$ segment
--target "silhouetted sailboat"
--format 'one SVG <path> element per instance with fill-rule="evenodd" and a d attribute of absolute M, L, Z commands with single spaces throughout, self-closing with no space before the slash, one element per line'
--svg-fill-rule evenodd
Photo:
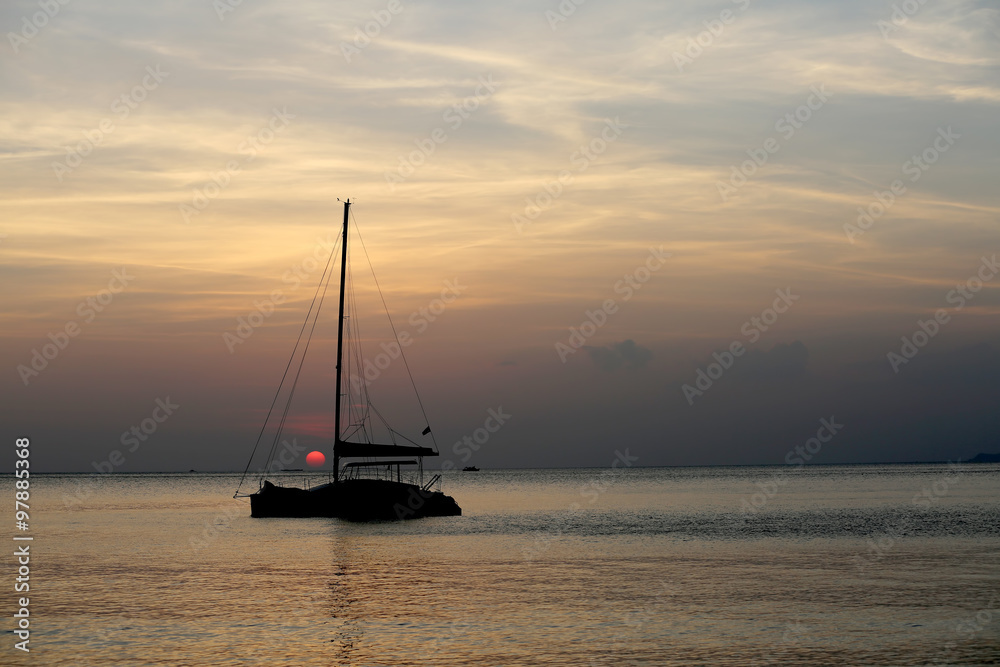
<path fill-rule="evenodd" d="M 350 200 L 344 202 L 341 250 L 336 376 L 336 393 L 334 415 L 333 469 L 328 482 L 311 488 L 286 487 L 270 482 L 265 471 L 259 478 L 259 489 L 249 496 L 252 517 L 336 517 L 353 520 L 384 520 L 461 515 L 461 509 L 452 497 L 432 488 L 440 482 L 440 475 L 434 475 L 429 482 L 423 484 L 423 456 L 439 456 L 436 448 L 421 446 L 389 428 L 390 444 L 370 442 L 371 429 L 367 423 L 374 408 L 368 404 L 346 438 L 342 426 L 343 396 L 351 394 L 344 380 L 345 326 L 345 300 L 348 254 L 348 227 Z M 332 253 L 299 337 L 261 433 L 265 430 L 311 316 L 312 326 L 306 339 L 298 371 L 302 366 L 325 292 L 324 279 L 328 285 L 332 270 Z M 401 466 L 419 466 L 419 485 L 402 481 Z M 271 450 L 273 456 L 288 410 L 287 404 Z M 298 377 L 297 372 L 288 394 L 289 405 Z M 248 462 L 240 487 L 247 476 L 250 466 Z M 399 444 L 396 437 L 407 440 L 410 444 Z M 342 459 L 361 459 L 342 464 Z M 421 434 L 425 436 L 431 432 L 428 426 Z M 236 497 L 242 497 L 238 487 Z M 367 391 L 362 398 L 367 401 Z"/>

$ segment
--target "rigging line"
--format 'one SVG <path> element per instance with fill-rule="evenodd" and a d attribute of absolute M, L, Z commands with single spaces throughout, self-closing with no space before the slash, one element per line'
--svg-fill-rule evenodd
<path fill-rule="evenodd" d="M 355 397 L 350 388 L 347 393 L 348 401 L 348 424 L 358 427 L 351 433 L 364 432 L 364 426 L 366 418 L 365 411 L 361 406 L 365 398 L 364 394 L 365 390 L 364 384 L 361 346 L 360 326 L 354 314 L 358 311 L 356 294 L 353 279 L 352 268 L 349 263 L 348 270 L 349 285 L 348 290 L 348 308 L 352 316 L 345 331 L 349 339 L 346 346 L 348 367 L 353 369 L 357 366 L 357 371 L 360 375 L 358 382 L 356 402 Z"/>
<path fill-rule="evenodd" d="M 354 320 L 354 309 L 351 299 L 352 286 L 350 262 L 345 272 L 345 290 L 346 296 L 344 314 L 346 325 L 343 330 L 343 345 L 344 353 L 340 362 L 344 368 L 343 374 L 346 378 L 346 390 L 343 378 L 341 386 L 336 388 L 347 401 L 341 404 L 341 432 L 335 438 L 347 442 L 353 433 L 351 429 L 353 425 L 353 399 L 352 395 L 353 379 L 356 375 L 351 347 L 355 342 L 351 332 Z"/>
<path fill-rule="evenodd" d="M 349 305 L 352 316 L 347 328 L 347 333 L 350 338 L 347 348 L 350 362 L 363 379 L 363 367 L 361 349 L 360 327 L 356 313 L 358 312 L 355 285 L 353 279 L 353 267 L 349 266 L 349 273 L 350 280 L 349 287 Z M 357 390 L 357 397 L 349 393 L 350 420 L 355 424 L 363 428 L 364 422 L 364 410 L 359 406 L 364 397 L 364 387 L 363 380 Z"/>
<path fill-rule="evenodd" d="M 286 369 L 286 375 L 295 357 L 295 353 L 302 339 L 302 335 L 312 315 L 313 323 L 300 360 L 295 381 L 296 382 L 304 362 L 307 349 L 317 322 L 319 313 L 326 291 L 324 284 L 325 278 L 327 286 L 333 274 L 332 268 L 339 243 L 339 238 L 333 247 L 330 257 L 317 285 L 317 289 L 307 314 L 288 365 Z M 284 427 L 294 391 L 294 384 L 285 403 L 285 407 L 280 420 L 264 467 L 261 471 L 260 480 L 265 477 L 273 459 Z M 282 382 L 279 386 L 279 393 L 285 379 L 283 375 Z M 315 304 L 317 312 L 311 313 Z M 323 288 L 322 295 L 319 291 Z"/>
<path fill-rule="evenodd" d="M 334 257 L 340 241 L 338 237 L 338 240 L 331 251 L 331 255 L 323 274 L 321 277 L 308 312 L 301 328 L 294 348 L 284 371 L 276 392 L 255 443 L 253 450 L 243 473 L 234 497 L 238 494 L 244 482 L 254 457 L 271 414 L 276 403 L 289 369 L 294 359 L 296 349 L 301 341 L 301 337 L 309 318 L 309 313 L 311 311 L 319 292 L 319 288 L 328 269 L 330 264 L 330 260 Z M 265 468 L 269 465 L 270 457 L 267 464 L 265 464 Z"/>
<path fill-rule="evenodd" d="M 391 427 L 388 422 L 375 406 L 371 405 L 371 409 L 379 419 L 388 432 L 390 441 L 393 445 L 397 444 L 395 440 L 394 434 L 396 433 Z"/>
<path fill-rule="evenodd" d="M 322 292 L 308 337 L 306 341 L 297 371 L 291 387 L 284 411 L 275 436 L 274 444 L 272 450 L 276 447 L 282 431 L 284 427 L 291 404 L 304 363 L 319 317 L 320 312 L 333 272 L 331 271 L 328 276 Z"/>
<path fill-rule="evenodd" d="M 358 371 L 361 375 L 358 389 L 357 404 L 353 404 L 354 414 L 357 421 L 358 431 L 362 433 L 365 442 L 372 443 L 375 438 L 375 434 L 370 412 L 374 408 L 368 388 L 367 378 L 364 377 L 364 348 L 360 322 L 357 317 L 350 324 L 349 329 L 351 336 L 350 354 L 357 360 Z M 353 312 L 357 312 L 357 298 L 353 279 L 350 284 L 350 302 Z"/>
<path fill-rule="evenodd" d="M 404 434 L 393 430 L 392 433 L 406 441 L 416 446 L 420 447 L 421 445 L 408 437 Z"/>
<path fill-rule="evenodd" d="M 356 218 L 354 227 L 362 246 L 382 302 L 396 342 L 400 349 L 400 356 L 402 359 L 418 402 L 426 426 L 429 428 L 429 421 L 410 369 L 397 333 L 393 323 L 376 275 L 365 245 Z M 435 451 L 439 450 L 434 432 L 430 431 L 431 436 Z M 351 214 L 353 218 L 353 212 Z"/>
<path fill-rule="evenodd" d="M 309 344 L 318 320 L 320 310 L 325 296 L 329 281 L 333 274 L 333 270 L 325 271 L 317 287 L 317 296 L 319 300 L 316 306 L 316 311 L 312 319 L 312 325 L 301 356 L 294 381 L 290 389 L 281 418 L 278 424 L 274 439 L 270 450 L 266 467 L 270 467 L 284 428 L 300 373 L 304 363 Z M 336 245 L 331 257 L 335 257 Z M 321 286 L 323 287 L 322 294 L 318 293 Z M 266 474 L 266 470 L 262 472 L 261 478 Z M 309 323 L 307 318 L 303 328 Z M 323 280 L 325 276 L 326 282 L 325 287 Z M 328 268 L 332 268 L 332 264 L 328 264 Z"/>
<path fill-rule="evenodd" d="M 348 320 L 345 330 L 346 342 L 346 363 L 349 371 L 356 368 L 361 377 L 357 383 L 361 386 L 354 387 L 357 391 L 357 396 L 352 392 L 350 383 L 346 393 L 348 400 L 346 408 L 346 422 L 350 430 L 344 439 L 348 440 L 353 436 L 360 434 L 360 441 L 365 442 L 371 442 L 367 426 L 368 420 L 366 387 L 363 375 L 363 364 L 362 339 L 358 319 L 354 314 L 358 312 L 356 292 L 353 277 L 352 266 L 349 258 L 347 273 L 348 284 L 347 291 L 347 312 L 351 316 L 345 315 Z"/>

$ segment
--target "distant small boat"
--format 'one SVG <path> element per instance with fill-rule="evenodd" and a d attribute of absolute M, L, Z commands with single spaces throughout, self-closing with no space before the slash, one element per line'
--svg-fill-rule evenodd
<path fill-rule="evenodd" d="M 464 473 L 465 472 L 477 472 L 481 469 L 475 466 L 467 466 L 463 468 Z"/>
<path fill-rule="evenodd" d="M 251 517 L 334 517 L 360 521 L 406 519 L 433 516 L 461 516 L 461 509 L 452 497 L 432 488 L 442 477 L 436 474 L 425 484 L 423 478 L 423 457 L 440 455 L 435 447 L 422 446 L 392 429 L 373 405 L 364 386 L 356 387 L 345 379 L 344 368 L 363 368 L 360 342 L 354 319 L 350 327 L 344 327 L 349 317 L 345 313 L 348 272 L 348 225 L 350 201 L 344 203 L 341 249 L 333 446 L 333 467 L 329 482 L 307 489 L 280 486 L 268 480 L 266 472 L 260 475 L 259 488 L 255 493 L 241 495 L 238 487 L 235 497 L 250 497 Z M 308 349 L 326 289 L 333 271 L 332 256 L 314 298 L 315 312 L 311 305 L 296 348 L 302 341 L 302 334 L 313 317 L 304 349 Z M 373 413 L 388 430 L 390 443 L 371 442 Z M 419 485 L 403 482 L 400 470 L 401 466 L 418 466 Z M 284 425 L 298 376 L 296 371 L 287 402 L 280 423 Z M 272 462 L 281 431 L 279 425 L 268 463 Z M 240 483 L 241 487 L 253 459 L 253 453 Z M 342 464 L 341 458 L 363 459 Z M 298 364 L 301 371 L 305 358 L 304 351 Z M 427 436 L 431 431 L 428 425 L 421 434 Z M 271 405 L 273 411 L 282 386 Z M 288 368 L 297 355 L 294 349 Z M 398 443 L 396 438 L 404 440 L 411 444 Z"/>

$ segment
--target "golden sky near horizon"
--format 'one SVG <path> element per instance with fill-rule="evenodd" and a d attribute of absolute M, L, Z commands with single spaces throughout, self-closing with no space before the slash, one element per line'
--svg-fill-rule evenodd
<path fill-rule="evenodd" d="M 199 432 L 250 423 L 273 385 L 320 272 L 305 267 L 337 230 L 341 199 L 349 197 L 394 317 L 401 323 L 437 298 L 448 280 L 467 286 L 411 347 L 416 366 L 428 370 L 445 441 L 472 430 L 488 407 L 518 406 L 503 444 L 482 453 L 506 465 L 552 464 L 568 446 L 596 465 L 617 435 L 646 445 L 649 463 L 779 461 L 791 435 L 763 431 L 757 445 L 738 448 L 716 425 L 762 409 L 799 411 L 807 422 L 848 394 L 861 419 L 903 421 L 915 432 L 935 431 L 905 415 L 930 415 L 943 430 L 979 398 L 937 402 L 920 388 L 885 389 L 916 365 L 894 372 L 885 358 L 965 280 L 999 249 L 997 175 L 1000 171 L 1000 12 L 988 2 L 941 1 L 895 16 L 891 2 L 540 3 L 297 2 L 202 0 L 159 5 L 73 0 L 40 19 L 38 3 L 14 1 L 0 11 L 5 36 L 0 63 L 0 243 L 6 298 L 3 351 L 6 425 L 19 416 L 44 433 L 53 411 L 67 411 L 62 427 L 87 444 L 67 459 L 77 468 L 109 449 L 155 398 L 169 394 L 191 409 L 159 437 L 191 442 Z M 955 396 L 981 397 L 980 372 L 997 364 L 998 284 L 987 281 L 918 358 L 954 374 Z M 746 376 L 688 402 L 681 389 L 736 339 L 747 344 Z M 188 466 L 167 451 L 145 450 L 138 467 L 221 467 L 243 453 L 243 430 L 201 464 Z M 253 336 L 231 353 L 222 337 L 276 289 L 286 298 Z M 18 369 L 70 321 L 82 329 L 44 372 L 26 381 Z M 620 307 L 564 364 L 555 347 L 609 298 Z M 802 297 L 757 340 L 749 341 L 740 328 L 788 288 Z M 628 300 L 614 287 L 660 249 L 670 255 Z M 99 294 L 122 266 L 135 278 L 88 322 L 86 299 Z M 843 458 L 865 456 L 886 432 L 874 425 Z M 980 443 L 996 421 L 980 415 L 967 441 Z M 891 195 L 891 204 L 859 233 L 858 207 L 877 213 Z M 876 458 L 908 457 L 898 442 L 872 454 Z M 942 457 L 941 445 L 928 442 L 921 451 Z"/>

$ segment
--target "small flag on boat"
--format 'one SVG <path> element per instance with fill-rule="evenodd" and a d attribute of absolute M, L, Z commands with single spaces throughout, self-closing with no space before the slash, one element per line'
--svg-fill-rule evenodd
<path fill-rule="evenodd" d="M 427 435 L 431 430 L 429 426 L 422 431 L 422 435 Z"/>

